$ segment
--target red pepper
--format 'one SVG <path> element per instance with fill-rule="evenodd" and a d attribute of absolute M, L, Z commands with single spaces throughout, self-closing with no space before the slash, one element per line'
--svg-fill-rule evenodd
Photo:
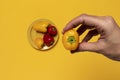
<path fill-rule="evenodd" d="M 57 35 L 57 30 L 55 26 L 50 25 L 47 30 L 48 33 L 53 36 Z"/>
<path fill-rule="evenodd" d="M 44 42 L 47 46 L 51 46 L 54 42 L 54 38 L 50 35 L 48 33 L 46 34 L 45 34 L 43 38 Z"/>

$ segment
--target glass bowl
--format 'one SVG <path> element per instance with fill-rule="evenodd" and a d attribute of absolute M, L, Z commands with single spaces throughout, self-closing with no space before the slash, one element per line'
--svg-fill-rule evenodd
<path fill-rule="evenodd" d="M 39 19 L 35 21 L 29 26 L 27 34 L 29 42 L 32 46 L 34 48 L 38 50 L 48 50 L 54 47 L 56 44 L 59 38 L 58 30 L 55 24 L 51 21 L 47 19 Z M 42 21 L 45 21 L 50 23 L 50 25 L 55 26 L 55 27 L 57 30 L 57 35 L 53 37 L 54 39 L 54 43 L 53 44 L 49 46 L 45 45 L 40 49 L 36 46 L 35 42 L 34 42 L 36 38 L 42 38 L 43 40 L 43 36 L 47 33 L 37 32 L 34 28 L 33 30 L 33 25 Z"/>

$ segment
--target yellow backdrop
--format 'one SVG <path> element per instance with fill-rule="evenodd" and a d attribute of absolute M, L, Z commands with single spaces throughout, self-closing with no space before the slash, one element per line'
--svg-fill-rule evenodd
<path fill-rule="evenodd" d="M 85 13 L 95 15 L 110 15 L 114 17 L 118 24 L 120 24 L 120 0 L 1 0 L 0 3 L 0 56 L 0 80 L 120 80 L 120 62 L 113 61 L 103 56 L 103 55 L 91 52 L 82 52 L 74 54 L 72 54 L 63 47 L 61 39 L 62 35 L 61 32 L 63 28 L 66 24 L 69 21 L 73 18 L 83 13 Z M 54 22 L 57 26 L 59 30 L 59 33 L 60 37 L 58 42 L 56 46 L 52 49 L 48 51 L 44 51 L 44 52 L 36 50 L 32 48 L 28 41 L 27 36 L 27 31 L 30 24 L 35 20 L 40 18 L 44 18 L 49 19 Z M 96 41 L 98 37 L 94 37 L 91 41 Z M 85 34 L 81 36 L 81 40 L 83 38 Z"/>

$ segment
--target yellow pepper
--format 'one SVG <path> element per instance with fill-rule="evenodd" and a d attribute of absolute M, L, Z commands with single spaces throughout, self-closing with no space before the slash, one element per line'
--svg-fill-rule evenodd
<path fill-rule="evenodd" d="M 75 30 L 71 29 L 72 30 L 69 30 L 63 34 L 62 40 L 64 47 L 68 50 L 76 50 L 78 46 L 79 42 L 79 36 L 77 32 Z"/>
<path fill-rule="evenodd" d="M 43 33 L 47 32 L 47 27 L 49 26 L 49 22 L 47 21 L 39 21 L 41 22 L 37 22 L 33 25 L 33 29 L 39 32 L 43 32 Z"/>
<path fill-rule="evenodd" d="M 44 44 L 44 42 L 42 38 L 36 38 L 34 42 L 38 49 L 39 49 L 43 48 Z"/>

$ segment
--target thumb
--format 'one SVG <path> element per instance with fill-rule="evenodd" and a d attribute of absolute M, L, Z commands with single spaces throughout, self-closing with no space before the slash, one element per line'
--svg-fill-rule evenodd
<path fill-rule="evenodd" d="M 99 50 L 98 46 L 99 46 L 97 42 L 84 42 L 80 43 L 77 49 L 78 50 L 72 51 L 70 52 L 73 53 L 83 51 L 90 51 L 95 52 Z"/>

